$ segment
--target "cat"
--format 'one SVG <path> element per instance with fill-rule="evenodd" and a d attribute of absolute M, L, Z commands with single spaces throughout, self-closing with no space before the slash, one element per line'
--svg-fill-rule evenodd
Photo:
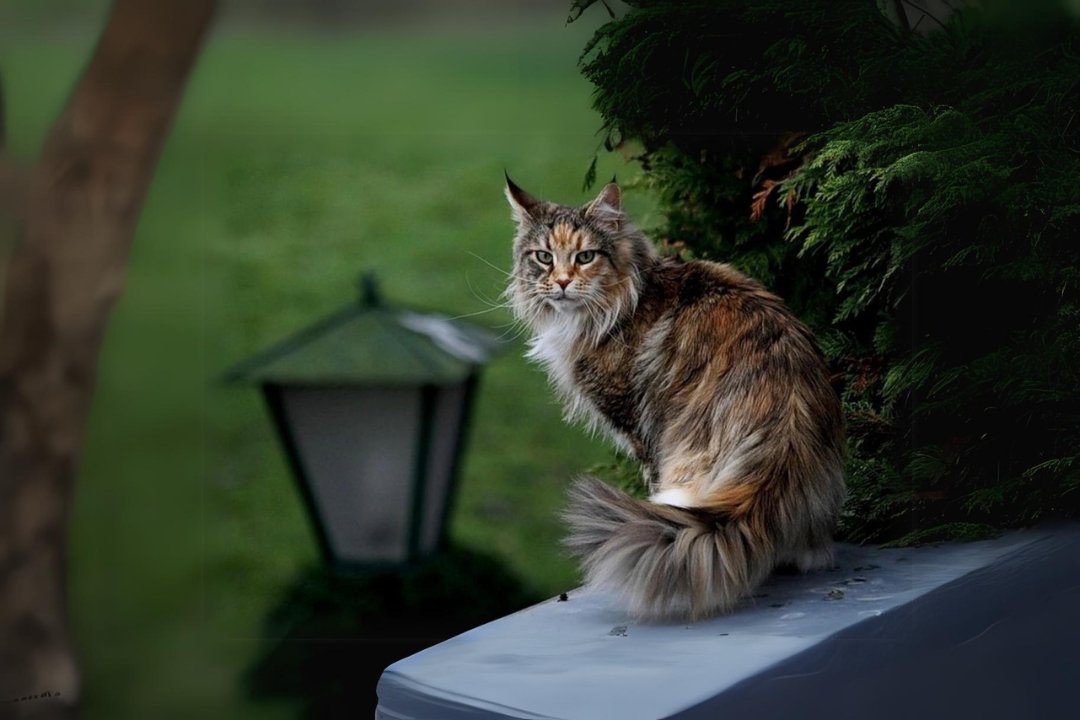
<path fill-rule="evenodd" d="M 649 239 L 631 223 L 622 208 L 620 187 L 612 181 L 589 203 L 579 208 L 543 201 L 520 189 L 507 175 L 506 192 L 516 225 L 511 279 L 507 295 L 516 318 L 531 331 L 526 356 L 544 366 L 571 419 L 584 418 L 640 462 L 651 495 L 646 502 L 591 477 L 574 484 L 564 516 L 571 531 L 565 543 L 581 561 L 587 584 L 617 590 L 631 616 L 645 621 L 694 620 L 729 611 L 780 565 L 793 565 L 804 571 L 832 566 L 832 534 L 845 494 L 842 469 L 846 453 L 841 408 L 813 335 L 773 293 L 727 264 L 660 257 Z"/>

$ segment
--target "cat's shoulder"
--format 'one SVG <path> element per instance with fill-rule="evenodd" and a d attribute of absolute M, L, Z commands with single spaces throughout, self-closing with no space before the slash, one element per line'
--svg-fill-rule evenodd
<path fill-rule="evenodd" d="M 727 295 L 764 292 L 764 287 L 729 264 L 703 260 L 685 260 L 668 258 L 657 263 L 652 274 L 652 290 L 662 296 L 679 305 L 692 305 Z"/>

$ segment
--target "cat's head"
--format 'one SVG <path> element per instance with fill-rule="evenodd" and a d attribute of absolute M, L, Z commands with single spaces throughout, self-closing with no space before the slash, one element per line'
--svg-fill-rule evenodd
<path fill-rule="evenodd" d="M 514 266 L 508 294 L 517 317 L 534 328 L 554 319 L 572 317 L 597 335 L 607 332 L 623 313 L 634 309 L 640 292 L 641 269 L 655 257 L 651 243 L 631 225 L 622 208 L 620 187 L 613 182 L 606 185 L 595 199 L 582 206 L 567 206 L 541 200 L 524 191 L 506 177 L 506 193 L 517 227 L 513 250 Z"/>

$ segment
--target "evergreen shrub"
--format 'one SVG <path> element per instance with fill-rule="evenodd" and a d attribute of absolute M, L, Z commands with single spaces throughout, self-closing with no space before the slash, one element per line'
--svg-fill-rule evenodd
<path fill-rule="evenodd" d="M 731 263 L 779 293 L 816 332 L 845 406 L 850 450 L 847 478 L 850 496 L 841 524 L 844 537 L 857 541 L 921 542 L 989 534 L 997 528 L 1080 514 L 1080 129 L 1077 83 L 1080 71 L 1077 17 L 1062 3 L 984 1 L 940 20 L 927 16 L 912 28 L 898 21 L 893 4 L 862 0 L 631 0 L 593 35 L 580 60 L 583 73 L 594 84 L 605 147 L 633 158 L 643 170 L 636 180 L 659 196 L 666 220 L 654 232 L 667 250 Z M 572 20 L 596 1 L 576 0 Z"/>

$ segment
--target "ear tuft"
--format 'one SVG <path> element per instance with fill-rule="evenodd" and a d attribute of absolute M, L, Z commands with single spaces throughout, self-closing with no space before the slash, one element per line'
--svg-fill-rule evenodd
<path fill-rule="evenodd" d="M 512 209 L 515 221 L 519 224 L 527 220 L 536 220 L 537 212 L 542 205 L 542 201 L 529 194 L 514 183 L 508 174 L 504 170 L 506 184 L 505 194 Z"/>
<path fill-rule="evenodd" d="M 584 212 L 585 216 L 610 226 L 614 229 L 618 229 L 623 219 L 623 215 L 621 203 L 621 190 L 614 180 L 605 185 L 598 196 L 586 206 Z"/>

